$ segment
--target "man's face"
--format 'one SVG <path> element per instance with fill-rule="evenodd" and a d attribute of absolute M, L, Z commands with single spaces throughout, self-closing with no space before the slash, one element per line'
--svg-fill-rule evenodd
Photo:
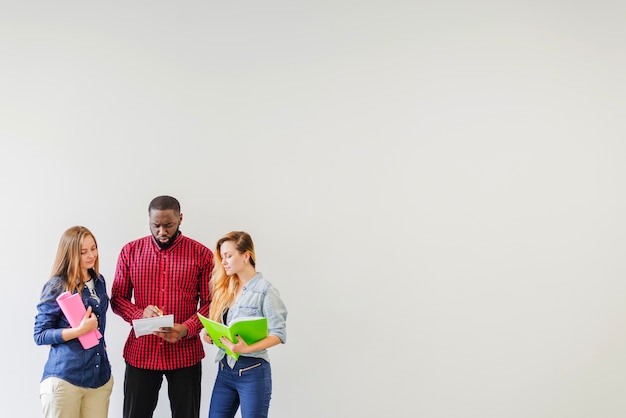
<path fill-rule="evenodd" d="M 152 209 L 149 214 L 150 222 L 150 229 L 152 234 L 159 243 L 164 244 L 169 243 L 176 233 L 182 221 L 182 214 L 178 214 L 173 210 L 156 210 Z"/>

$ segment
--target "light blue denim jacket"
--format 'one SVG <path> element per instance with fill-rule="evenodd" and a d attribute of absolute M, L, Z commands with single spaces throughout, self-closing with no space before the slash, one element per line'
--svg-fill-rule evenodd
<path fill-rule="evenodd" d="M 263 278 L 262 273 L 258 272 L 243 288 L 235 304 L 231 306 L 228 312 L 226 321 L 228 326 L 235 319 L 239 317 L 267 317 L 268 321 L 268 335 L 274 335 L 280 338 L 283 344 L 286 342 L 286 327 L 287 309 L 280 297 L 278 290 L 272 286 L 270 282 Z M 245 354 L 240 354 L 243 356 L 261 358 L 269 362 L 269 357 L 267 349 Z M 216 356 L 216 363 L 225 356 L 225 351 L 220 348 Z M 233 368 L 235 361 L 232 357 L 228 356 L 227 360 L 229 365 Z"/>

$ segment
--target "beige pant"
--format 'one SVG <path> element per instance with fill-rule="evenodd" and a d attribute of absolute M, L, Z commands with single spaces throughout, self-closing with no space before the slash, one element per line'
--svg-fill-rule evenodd
<path fill-rule="evenodd" d="M 40 385 L 40 398 L 43 407 L 44 417 L 49 418 L 108 418 L 108 413 L 110 396 L 112 391 L 113 383 L 113 375 L 105 385 L 95 389 L 76 386 L 56 377 L 49 377 L 42 381 Z"/>

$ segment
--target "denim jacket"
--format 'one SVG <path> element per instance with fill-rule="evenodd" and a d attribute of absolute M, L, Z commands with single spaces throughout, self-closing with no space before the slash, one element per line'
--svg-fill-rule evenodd
<path fill-rule="evenodd" d="M 259 271 L 243 288 L 236 302 L 229 308 L 227 316 L 227 324 L 229 324 L 235 319 L 239 317 L 267 317 L 268 321 L 268 334 L 277 336 L 284 344 L 286 341 L 286 327 L 287 309 L 280 297 L 278 290 L 272 286 L 270 282 L 264 279 L 261 273 Z M 240 354 L 243 356 L 261 358 L 269 361 L 269 356 L 266 349 L 246 354 Z M 216 357 L 216 361 L 221 360 L 225 355 L 225 351 L 220 348 Z M 228 356 L 228 362 L 231 367 L 234 365 L 235 361 L 232 357 Z"/>
<path fill-rule="evenodd" d="M 56 300 L 59 295 L 64 292 L 64 283 L 60 277 L 53 277 L 44 285 L 38 305 L 34 328 L 34 339 L 37 345 L 50 345 L 49 356 L 44 368 L 42 380 L 54 376 L 80 387 L 91 388 L 97 388 L 108 382 L 111 376 L 111 367 L 107 354 L 104 336 L 106 321 L 106 314 L 109 304 L 105 281 L 102 275 L 98 277 L 92 272 L 96 293 L 100 301 L 90 297 L 90 292 L 87 286 L 83 288 L 81 296 L 85 307 L 91 306 L 93 312 L 98 319 L 98 329 L 103 336 L 97 346 L 84 350 L 78 338 L 63 342 L 62 333 L 63 329 L 71 327 L 67 319 L 61 310 Z"/>

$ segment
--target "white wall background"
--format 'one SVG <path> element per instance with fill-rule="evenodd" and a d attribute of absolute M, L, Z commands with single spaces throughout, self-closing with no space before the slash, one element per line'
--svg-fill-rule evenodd
<path fill-rule="evenodd" d="M 0 15 L 0 222 L 1 315 L 4 320 L 0 388 L 3 416 L 39 417 L 38 384 L 48 350 L 33 343 L 32 326 L 40 290 L 49 274 L 60 235 L 69 225 L 88 225 L 99 241 L 102 272 L 111 287 L 117 254 L 124 243 L 149 233 L 146 205 L 157 194 L 173 194 L 182 202 L 184 233 L 212 247 L 221 234 L 237 228 L 251 232 L 258 248 L 259 268 L 279 289 L 290 309 L 288 343 L 271 351 L 274 371 L 273 417 L 573 418 L 622 417 L 626 414 L 625 194 L 626 2 L 604 0 L 590 2 L 526 1 L 247 1 L 5 2 Z M 109 416 L 121 416 L 123 374 L 122 347 L 129 327 L 110 311 L 106 336 L 116 380 Z M 215 371 L 212 347 L 205 347 L 202 417 L 206 415 Z M 167 417 L 169 404 L 163 393 L 156 417 Z"/>

